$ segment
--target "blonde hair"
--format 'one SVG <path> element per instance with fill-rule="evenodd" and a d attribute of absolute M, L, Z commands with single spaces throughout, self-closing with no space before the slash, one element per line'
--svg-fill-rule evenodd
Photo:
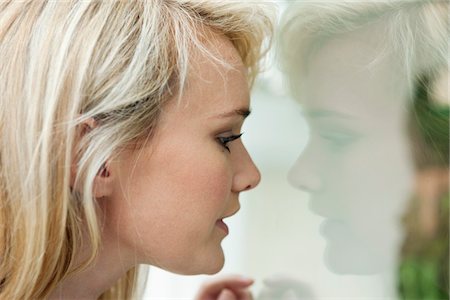
<path fill-rule="evenodd" d="M 201 27 L 208 27 L 228 37 L 238 51 L 249 72 L 250 82 L 259 71 L 259 60 L 266 53 L 265 40 L 271 33 L 271 19 L 261 5 L 224 1 L 156 0 L 114 1 L 20 1 L 8 0 L 0 3 L 0 288 L 0 299 L 25 299 L 46 297 L 73 269 L 74 259 L 83 242 L 82 231 L 87 232 L 92 250 L 89 259 L 75 271 L 85 268 L 92 263 L 98 251 L 101 238 L 92 189 L 94 179 L 104 162 L 114 156 L 125 146 L 148 138 L 157 124 L 159 113 L 164 104 L 182 89 L 188 73 L 189 55 L 194 48 L 206 51 L 201 40 Z M 100 298 L 123 299 L 131 298 L 136 288 L 138 269 L 134 267 L 110 290 L 103 294 Z M 91 117 L 97 120 L 99 125 L 81 137 L 80 143 L 75 143 L 80 125 Z M 75 157 L 77 162 L 77 173 L 73 191 L 70 187 L 70 167 Z"/>
<path fill-rule="evenodd" d="M 380 58 L 389 53 L 394 55 L 407 78 L 411 92 L 415 82 L 422 73 L 435 73 L 447 68 L 450 60 L 448 46 L 450 40 L 449 21 L 449 5 L 447 1 L 437 0 L 406 1 L 400 0 L 339 1 L 335 0 L 325 1 L 301 1 L 293 3 L 286 11 L 281 25 L 280 44 L 281 61 L 282 68 L 287 75 L 291 90 L 295 93 L 299 91 L 309 58 L 324 41 L 332 37 L 352 32 L 364 27 L 379 23 L 383 24 L 383 45 L 384 49 L 380 49 Z"/>

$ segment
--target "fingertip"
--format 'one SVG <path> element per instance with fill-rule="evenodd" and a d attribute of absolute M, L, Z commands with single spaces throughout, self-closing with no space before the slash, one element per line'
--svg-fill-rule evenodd
<path fill-rule="evenodd" d="M 224 278 L 224 280 L 229 282 L 231 283 L 248 286 L 254 283 L 255 280 L 252 278 L 242 275 L 234 275 Z"/>
<path fill-rule="evenodd" d="M 223 289 L 219 295 L 217 299 L 218 300 L 237 300 L 233 292 L 228 289 Z"/>
<path fill-rule="evenodd" d="M 249 277 L 243 276 L 241 276 L 241 280 L 245 281 L 254 282 L 254 279 Z"/>
<path fill-rule="evenodd" d="M 252 285 L 254 283 L 254 279 L 248 277 L 242 276 L 239 279 L 241 282 L 247 285 Z"/>

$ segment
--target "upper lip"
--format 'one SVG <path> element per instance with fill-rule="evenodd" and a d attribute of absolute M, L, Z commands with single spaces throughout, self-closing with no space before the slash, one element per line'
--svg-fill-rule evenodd
<path fill-rule="evenodd" d="M 240 209 L 239 207 L 238 209 L 233 212 L 230 214 L 224 216 L 219 219 L 220 220 L 230 217 L 236 214 Z"/>
<path fill-rule="evenodd" d="M 316 210 L 312 210 L 311 208 L 311 210 L 314 214 L 323 218 L 329 220 L 341 221 L 343 218 L 335 213 L 334 214 L 329 212 L 324 212 Z"/>
<path fill-rule="evenodd" d="M 331 214 L 327 213 L 329 212 L 324 212 L 311 205 L 311 202 L 308 206 L 309 210 L 315 214 L 316 215 L 320 216 L 324 218 L 331 218 Z"/>
<path fill-rule="evenodd" d="M 317 201 L 310 201 L 308 204 L 308 209 L 316 215 L 317 215 L 324 218 L 331 219 L 336 219 L 339 213 L 334 210 L 328 206 L 319 204 L 318 203 Z"/>

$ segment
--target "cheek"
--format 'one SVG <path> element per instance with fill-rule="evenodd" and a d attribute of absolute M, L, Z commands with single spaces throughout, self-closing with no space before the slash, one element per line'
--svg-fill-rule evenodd
<path fill-rule="evenodd" d="M 179 270 L 173 265 L 180 265 L 187 262 L 192 263 L 196 256 L 203 251 L 210 251 L 212 247 L 219 247 L 220 238 L 215 227 L 215 223 L 223 214 L 230 198 L 232 177 L 232 173 L 227 161 L 221 152 L 216 150 L 206 153 L 187 151 L 164 151 L 154 154 L 150 159 L 138 161 L 134 170 L 121 178 L 121 188 L 114 194 L 119 195 L 113 201 L 113 208 L 108 217 L 116 224 L 112 224 L 117 230 L 118 239 L 133 252 L 137 252 L 143 262 L 150 263 L 157 261 L 162 268 Z"/>
<path fill-rule="evenodd" d="M 409 197 L 411 191 L 409 181 L 411 176 L 410 167 L 410 161 L 406 152 L 399 139 L 389 140 L 377 138 L 368 138 L 347 152 L 334 172 L 334 176 L 330 176 L 327 181 L 330 188 L 327 192 L 327 198 L 331 201 L 337 201 L 341 207 L 340 214 L 361 238 L 377 242 L 381 245 L 385 241 L 394 239 L 400 216 Z"/>
<path fill-rule="evenodd" d="M 349 199 L 359 202 L 366 202 L 366 210 L 371 208 L 391 206 L 408 196 L 409 192 L 411 172 L 411 162 L 407 152 L 402 145 L 389 141 L 374 138 L 360 143 L 348 151 L 336 169 L 335 175 L 339 175 L 334 178 L 336 183 L 335 188 L 345 196 L 356 196 Z M 330 183 L 333 184 L 332 179 Z"/>
<path fill-rule="evenodd" d="M 194 223 L 196 220 L 200 221 L 208 217 L 217 217 L 225 207 L 231 191 L 232 173 L 228 162 L 220 151 L 196 150 L 170 155 L 170 161 L 165 160 L 156 160 L 154 164 L 160 166 L 157 171 L 149 175 L 148 180 L 151 184 L 153 188 L 153 193 L 157 194 L 155 199 L 159 199 L 158 204 L 164 199 L 164 207 L 160 208 L 166 211 L 170 217 L 177 218 L 181 220 L 187 219 Z"/>

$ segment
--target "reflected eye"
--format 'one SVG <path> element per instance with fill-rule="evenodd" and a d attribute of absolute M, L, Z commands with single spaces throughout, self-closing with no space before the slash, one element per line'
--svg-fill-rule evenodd
<path fill-rule="evenodd" d="M 235 140 L 240 138 L 241 137 L 243 133 L 242 133 L 238 135 L 234 135 L 223 137 L 217 137 L 218 142 L 229 152 L 231 152 L 228 146 L 228 142 L 229 143 Z"/>
<path fill-rule="evenodd" d="M 339 132 L 327 132 L 325 133 L 320 133 L 320 136 L 324 139 L 328 141 L 335 147 L 344 147 L 349 145 L 359 139 L 359 136 L 354 134 L 345 133 Z"/>

